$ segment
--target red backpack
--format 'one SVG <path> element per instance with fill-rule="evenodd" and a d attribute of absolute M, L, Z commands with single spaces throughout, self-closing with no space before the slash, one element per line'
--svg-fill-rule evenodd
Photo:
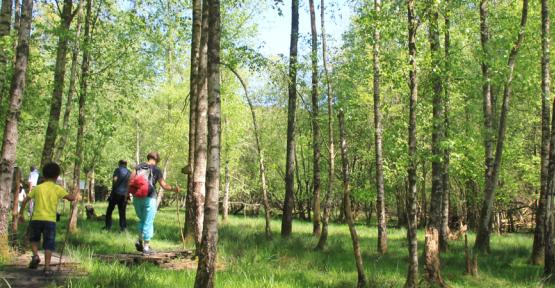
<path fill-rule="evenodd" d="M 152 179 L 152 170 L 149 165 L 140 165 L 136 170 L 136 174 L 130 179 L 129 186 L 129 192 L 135 197 L 140 198 L 144 198 L 148 196 L 151 186 L 153 186 Z"/>

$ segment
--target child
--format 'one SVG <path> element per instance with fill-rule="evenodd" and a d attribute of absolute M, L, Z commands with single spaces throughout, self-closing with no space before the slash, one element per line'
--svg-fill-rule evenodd
<path fill-rule="evenodd" d="M 48 276 L 52 275 L 52 271 L 50 265 L 52 253 L 55 249 L 56 219 L 56 210 L 58 201 L 62 198 L 73 202 L 77 197 L 74 195 L 69 195 L 65 189 L 55 183 L 60 173 L 60 166 L 55 163 L 48 163 L 43 168 L 44 182 L 33 188 L 25 199 L 22 204 L 22 211 L 31 199 L 34 201 L 35 205 L 30 224 L 30 239 L 33 256 L 28 268 L 36 269 L 41 260 L 38 254 L 39 245 L 42 235 L 43 241 L 43 247 L 45 250 L 45 264 L 44 273 Z M 22 212 L 20 215 L 22 221 L 24 217 Z"/>

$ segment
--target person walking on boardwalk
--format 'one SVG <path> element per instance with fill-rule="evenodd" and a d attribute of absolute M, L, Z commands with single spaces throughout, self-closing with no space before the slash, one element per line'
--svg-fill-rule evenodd
<path fill-rule="evenodd" d="M 127 160 L 120 160 L 118 163 L 118 168 L 116 168 L 113 174 L 112 189 L 111 193 L 108 199 L 109 202 L 106 214 L 105 225 L 104 230 L 110 230 L 112 225 L 112 213 L 116 205 L 118 208 L 119 218 L 119 222 L 120 230 L 124 232 L 127 228 L 126 217 L 126 211 L 128 195 L 128 190 L 129 180 L 131 175 L 131 171 L 127 167 Z"/>
<path fill-rule="evenodd" d="M 150 241 L 154 233 L 154 221 L 157 209 L 157 191 L 156 186 L 157 182 L 165 190 L 179 193 L 179 188 L 177 185 L 173 187 L 165 182 L 162 171 L 157 167 L 160 157 L 158 152 L 150 152 L 147 156 L 147 162 L 141 163 L 136 167 L 132 173 L 129 185 L 129 191 L 133 196 L 133 203 L 136 213 L 139 218 L 138 229 L 139 237 L 135 244 L 136 250 L 145 254 L 150 254 L 153 252 L 150 246 Z"/>
<path fill-rule="evenodd" d="M 37 186 L 39 178 L 39 173 L 38 169 L 34 166 L 31 166 L 30 168 L 30 172 L 28 180 L 28 191 L 32 191 L 32 189 L 36 186 Z M 29 204 L 29 216 L 31 216 L 33 212 L 34 208 L 34 202 L 32 199 L 31 202 Z"/>
<path fill-rule="evenodd" d="M 55 163 L 48 163 L 43 168 L 43 174 L 44 180 L 41 184 L 34 187 L 24 200 L 21 209 L 23 210 L 29 201 L 34 200 L 35 206 L 29 226 L 30 228 L 30 239 L 33 256 L 28 268 L 36 269 L 41 260 L 38 254 L 39 245 L 42 237 L 45 259 L 44 273 L 48 276 L 53 274 L 50 265 L 52 253 L 55 249 L 56 223 L 56 210 L 58 201 L 63 198 L 69 201 L 77 200 L 78 196 L 70 194 L 62 187 L 56 184 L 56 180 L 60 174 L 61 169 L 59 165 Z M 20 221 L 24 221 L 24 213 L 20 213 Z"/>

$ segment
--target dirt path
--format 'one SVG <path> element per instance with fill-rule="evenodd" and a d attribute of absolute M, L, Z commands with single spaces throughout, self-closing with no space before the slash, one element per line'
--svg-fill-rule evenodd
<path fill-rule="evenodd" d="M 61 269 L 59 264 L 60 258 L 59 254 L 54 253 L 52 257 L 52 269 L 55 273 L 51 276 L 45 276 L 43 272 L 44 266 L 44 256 L 42 252 L 39 252 L 41 260 L 38 269 L 29 269 L 28 266 L 32 254 L 28 253 L 18 256 L 13 260 L 12 264 L 4 266 L 0 272 L 0 288 L 9 287 L 29 287 L 38 288 L 47 287 L 53 284 L 57 286 L 63 285 L 67 278 L 81 277 L 87 274 L 81 269 L 79 263 L 73 261 L 69 257 L 65 256 L 62 258 Z"/>

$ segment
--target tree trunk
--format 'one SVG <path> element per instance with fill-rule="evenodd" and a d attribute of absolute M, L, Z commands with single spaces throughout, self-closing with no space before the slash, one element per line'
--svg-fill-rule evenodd
<path fill-rule="evenodd" d="M 18 124 L 22 101 L 24 94 L 27 68 L 29 53 L 29 40 L 32 20 L 33 0 L 23 0 L 23 7 L 21 17 L 21 27 L 18 34 L 18 44 L 16 52 L 16 57 L 15 68 L 10 88 L 9 107 L 5 122 L 0 163 L 0 259 L 7 259 L 9 252 L 8 236 L 10 196 L 13 174 L 16 158 L 16 153 L 18 141 Z"/>
<path fill-rule="evenodd" d="M 92 11 L 92 0 L 87 0 L 85 23 L 83 56 L 81 68 L 81 77 L 79 99 L 79 107 L 78 128 L 76 140 L 76 154 L 74 168 L 73 185 L 74 185 L 72 193 L 75 195 L 79 195 L 80 191 L 79 187 L 81 167 L 83 161 L 84 131 L 86 123 L 86 101 L 88 90 L 89 64 L 90 60 L 91 25 Z M 78 205 L 77 201 L 72 201 L 70 217 L 68 225 L 70 233 L 73 233 L 77 231 L 77 225 Z"/>
<path fill-rule="evenodd" d="M 73 0 L 64 0 L 59 27 L 59 32 L 56 60 L 54 74 L 54 86 L 50 108 L 50 112 L 45 137 L 41 161 L 41 167 L 53 160 L 54 152 L 58 131 L 62 102 L 65 80 L 67 56 L 69 37 L 68 37 L 73 16 L 72 12 Z"/>
<path fill-rule="evenodd" d="M 550 38 L 550 25 L 548 0 L 542 0 L 542 57 L 541 64 L 542 82 L 541 86 L 542 92 L 542 125 L 541 148 L 540 156 L 541 160 L 540 173 L 541 177 L 540 194 L 535 216 L 536 225 L 535 229 L 532 253 L 530 260 L 530 264 L 539 265 L 543 264 L 545 248 L 545 230 L 546 205 L 548 190 L 549 159 L 550 123 L 550 54 L 549 56 L 551 36 Z"/>
<path fill-rule="evenodd" d="M 317 35 L 315 13 L 314 0 L 309 0 L 311 25 L 311 43 L 312 81 L 311 93 L 312 103 L 312 112 L 311 117 L 312 121 L 313 143 L 313 219 L 313 235 L 318 236 L 321 234 L 320 203 L 320 156 L 320 128 L 318 122 L 319 109 L 318 96 L 318 76 Z"/>
<path fill-rule="evenodd" d="M 382 118 L 380 106 L 380 61 L 379 57 L 380 45 L 380 36 L 379 23 L 376 23 L 374 31 L 373 64 L 374 66 L 373 91 L 374 95 L 374 117 L 375 139 L 376 179 L 376 188 L 377 194 L 376 203 L 378 222 L 378 253 L 382 255 L 387 252 L 387 227 L 385 209 L 385 197 L 384 186 L 382 140 Z M 374 0 L 375 10 L 379 18 L 381 8 L 381 0 Z"/>
<path fill-rule="evenodd" d="M 439 251 L 439 231 L 441 227 L 443 189 L 442 178 L 443 169 L 442 164 L 442 160 L 443 152 L 441 146 L 443 135 L 443 123 L 444 119 L 443 114 L 443 84 L 441 80 L 441 62 L 439 32 L 439 9 L 437 1 L 428 1 L 427 7 L 429 15 L 429 39 L 431 55 L 431 80 L 433 88 L 433 106 L 432 129 L 432 142 L 431 146 L 432 158 L 432 186 L 430 202 L 430 209 L 426 225 L 425 250 L 425 277 L 430 285 L 443 287 L 446 285 L 441 277 Z"/>
<path fill-rule="evenodd" d="M 272 239 L 272 235 L 270 222 L 271 218 L 269 201 L 268 199 L 267 182 L 265 170 L 265 163 L 263 155 L 263 152 L 260 141 L 260 134 L 259 129 L 257 124 L 256 115 L 253 104 L 248 93 L 247 85 L 243 79 L 239 74 L 232 66 L 226 65 L 236 76 L 239 80 L 244 90 L 246 100 L 248 105 L 251 112 L 253 126 L 257 150 L 259 161 L 259 170 L 261 181 L 263 196 L 263 203 L 265 211 L 265 234 L 268 239 Z"/>
<path fill-rule="evenodd" d="M 416 184 L 417 180 L 416 173 L 417 169 L 416 140 L 416 123 L 417 89 L 417 74 L 416 51 L 416 33 L 418 22 L 415 12 L 415 5 L 414 0 L 407 0 L 408 39 L 410 72 L 409 79 L 410 96 L 409 103 L 409 110 L 408 149 L 409 163 L 408 168 L 407 211 L 408 229 L 407 229 L 409 257 L 409 262 L 407 278 L 405 286 L 410 288 L 418 286 L 418 273 L 417 228 L 416 218 L 417 206 L 417 190 Z"/>
<path fill-rule="evenodd" d="M 327 64 L 327 53 L 325 27 L 325 0 L 321 0 L 321 26 L 322 48 L 322 59 L 326 81 L 328 114 L 328 140 L 329 144 L 328 155 L 329 159 L 328 168 L 328 177 L 327 190 L 324 202 L 324 208 L 322 222 L 322 231 L 316 249 L 320 250 L 324 249 L 328 235 L 328 225 L 332 207 L 333 191 L 333 186 L 335 171 L 335 157 L 334 144 L 333 121 L 333 99 L 330 79 Z"/>
<path fill-rule="evenodd" d="M 194 236 L 197 249 L 199 248 L 202 238 L 202 234 L 204 219 L 204 206 L 206 189 L 205 184 L 206 180 L 207 152 L 207 130 L 208 88 L 207 89 L 208 75 L 207 68 L 208 38 L 209 30 L 208 22 L 209 16 L 207 0 L 203 0 L 201 39 L 199 59 L 199 71 L 197 107 L 195 129 L 195 149 L 194 156 L 195 158 L 193 171 L 194 179 L 193 185 L 194 191 L 194 203 L 193 210 L 195 214 L 194 221 Z"/>
<path fill-rule="evenodd" d="M 159 187 L 157 195 L 157 209 L 159 210 L 161 207 L 164 196 L 164 189 L 161 187 Z M 163 179 L 167 179 L 167 170 L 169 162 L 169 159 L 166 158 L 164 162 L 163 169 Z"/>
<path fill-rule="evenodd" d="M 511 92 L 511 87 L 517 55 L 523 40 L 526 26 L 528 13 L 528 0 L 523 1 L 522 15 L 517 39 L 510 53 L 508 61 L 508 75 L 504 87 L 502 108 L 499 122 L 495 157 L 490 175 L 485 183 L 484 196 L 484 200 L 480 215 L 480 219 L 478 231 L 474 247 L 478 251 L 483 253 L 490 251 L 490 223 L 494 200 L 495 193 L 501 164 L 504 140 L 507 125 L 506 121 L 509 108 L 509 103 Z"/>
<path fill-rule="evenodd" d="M 226 161 L 225 170 L 225 187 L 223 201 L 222 207 L 223 205 L 222 221 L 224 222 L 228 221 L 229 201 L 230 182 L 229 167 L 229 161 Z"/>
<path fill-rule="evenodd" d="M 194 169 L 196 134 L 196 114 L 199 84 L 199 64 L 202 21 L 202 0 L 193 0 L 192 5 L 193 7 L 191 55 L 191 63 L 189 101 L 189 139 L 188 149 L 187 182 L 186 209 L 184 233 L 184 237 L 191 240 L 194 236 L 195 216 L 194 206 L 195 208 L 194 195 Z"/>
<path fill-rule="evenodd" d="M 64 114 L 63 118 L 62 127 L 60 138 L 56 151 L 54 155 L 54 162 L 59 163 L 69 136 L 69 120 L 71 112 L 73 105 L 73 99 L 76 94 L 76 86 L 78 75 L 78 71 L 79 61 L 78 61 L 80 50 L 80 41 L 82 21 L 82 11 L 83 1 L 79 1 L 78 15 L 75 37 L 74 45 L 72 51 L 72 61 L 70 74 L 69 87 Z"/>
<path fill-rule="evenodd" d="M 12 12 L 13 0 L 3 0 L 0 9 L 0 39 L 10 35 L 11 27 L 11 20 Z M 9 68 L 8 67 L 8 52 L 3 45 L 0 49 L 0 70 L 3 74 L 3 76 L 0 76 L 0 107 L 2 107 L 4 96 L 5 88 L 8 77 Z"/>
<path fill-rule="evenodd" d="M 349 169 L 348 151 L 346 137 L 343 109 L 339 110 L 340 141 L 342 164 L 343 188 L 343 202 L 346 220 L 348 224 L 352 241 L 358 276 L 357 287 L 366 287 L 366 281 L 360 247 L 360 243 L 357 234 L 351 208 L 350 188 Z"/>
<path fill-rule="evenodd" d="M 206 196 L 204 225 L 198 265 L 195 282 L 195 287 L 200 288 L 209 288 L 214 287 L 215 270 L 216 268 L 218 233 L 218 211 L 219 189 L 220 167 L 220 134 L 221 122 L 220 113 L 221 109 L 220 92 L 220 4 L 219 0 L 208 0 L 209 6 L 209 24 L 208 47 L 208 92 L 209 96 L 208 137 L 208 165 L 206 177 Z"/>
<path fill-rule="evenodd" d="M 297 51 L 299 31 L 299 0 L 292 0 L 292 16 L 291 29 L 289 74 L 288 97 L 288 117 L 287 136 L 286 159 L 285 192 L 282 221 L 281 232 L 282 237 L 289 237 L 292 231 L 292 223 L 294 203 L 294 173 L 295 143 L 296 116 L 297 84 Z"/>
<path fill-rule="evenodd" d="M 136 120 L 136 142 L 135 161 L 136 163 L 134 164 L 138 165 L 140 162 L 140 127 L 138 117 Z"/>
<path fill-rule="evenodd" d="M 440 234 L 439 244 L 441 252 L 446 252 L 448 249 L 448 240 L 450 232 L 449 228 L 450 200 L 450 181 L 449 177 L 450 153 L 450 148 L 447 144 L 443 150 L 442 183 L 442 188 L 443 192 L 442 196 Z M 443 85 L 445 98 L 443 102 L 444 108 L 444 140 L 448 142 L 450 134 L 450 118 L 449 120 L 450 102 L 449 85 L 451 68 L 450 63 L 450 16 L 449 1 L 447 0 L 445 4 L 446 9 L 444 18 L 445 22 L 444 47 L 445 58 L 444 60 L 445 64 L 444 79 Z"/>
<path fill-rule="evenodd" d="M 11 235 L 10 239 L 12 247 L 17 247 L 18 234 L 17 232 L 18 228 L 19 210 L 19 196 L 21 189 L 22 173 L 20 167 L 14 167 L 12 191 L 13 198 L 12 201 L 12 216 L 11 231 Z"/>

